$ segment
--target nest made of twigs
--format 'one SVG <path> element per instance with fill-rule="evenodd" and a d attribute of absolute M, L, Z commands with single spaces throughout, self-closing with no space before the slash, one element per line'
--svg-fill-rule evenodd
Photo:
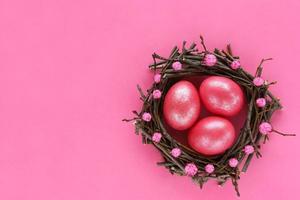
<path fill-rule="evenodd" d="M 226 51 L 217 49 L 212 52 L 208 51 L 203 41 L 203 37 L 200 37 L 204 51 L 199 51 L 194 43 L 187 49 L 184 41 L 181 49 L 174 47 L 169 57 L 165 58 L 154 53 L 153 56 L 154 63 L 148 67 L 156 73 L 160 73 L 162 77 L 160 83 L 154 83 L 149 90 L 144 94 L 140 87 L 138 87 L 143 105 L 140 112 L 132 111 L 137 116 L 126 121 L 134 121 L 135 128 L 135 132 L 142 135 L 143 143 L 152 144 L 160 151 L 164 161 L 157 164 L 166 167 L 172 174 L 185 175 L 185 165 L 189 163 L 194 163 L 199 170 L 197 174 L 191 178 L 202 187 L 205 182 L 210 178 L 216 179 L 219 185 L 223 185 L 230 178 L 238 195 L 239 195 L 237 180 L 240 178 L 240 172 L 246 172 L 249 164 L 254 155 L 260 158 L 260 145 L 268 139 L 268 135 L 259 134 L 259 125 L 263 122 L 269 122 L 274 111 L 281 108 L 279 101 L 269 90 L 269 86 L 276 82 L 265 83 L 259 87 L 253 84 L 254 77 L 260 77 L 262 72 L 262 63 L 269 59 L 263 59 L 258 67 L 254 76 L 245 71 L 243 68 L 233 69 L 229 65 L 234 61 L 240 58 L 233 55 L 230 47 L 228 44 Z M 175 140 L 167 130 L 163 121 L 162 106 L 166 93 L 174 81 L 183 78 L 194 76 L 206 76 L 208 75 L 222 76 L 233 80 L 243 88 L 247 102 L 247 115 L 243 126 L 234 145 L 224 153 L 220 155 L 212 157 L 203 156 L 192 149 Z M 216 55 L 217 63 L 211 67 L 206 66 L 204 62 L 204 57 L 208 54 Z M 268 100 L 266 105 L 262 108 L 256 106 L 255 100 L 262 97 Z M 159 143 L 151 141 L 151 139 L 154 132 L 162 132 L 162 137 Z M 228 164 L 228 160 L 233 157 L 239 160 L 239 167 L 232 168 Z M 252 145 L 255 150 L 254 154 L 247 155 L 242 149 L 247 145 Z M 173 148 L 180 148 L 182 153 L 179 157 L 175 158 L 170 153 Z M 152 92 L 157 89 L 163 93 L 161 99 L 153 99 Z M 182 62 L 182 69 L 177 71 L 172 68 L 172 63 L 177 61 Z M 213 164 L 215 168 L 214 172 L 210 174 L 205 172 L 205 166 L 208 164 Z M 151 121 L 147 122 L 142 119 L 142 114 L 146 112 L 150 113 L 152 117 Z"/>

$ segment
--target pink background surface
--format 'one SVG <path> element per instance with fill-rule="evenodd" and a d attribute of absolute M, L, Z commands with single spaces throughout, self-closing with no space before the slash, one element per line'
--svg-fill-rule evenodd
<path fill-rule="evenodd" d="M 143 1 L 139 0 L 127 1 L 67 0 L 63 1 L 29 0 L 0 0 L 0 200 L 70 200 L 123 199 L 236 199 L 233 189 L 229 182 L 221 189 L 211 180 L 202 191 L 186 177 L 171 176 L 163 167 L 157 167 L 155 163 L 160 160 L 160 154 L 151 146 L 141 145 L 141 138 L 134 135 L 132 125 L 121 122 L 122 118 L 131 116 L 131 110 L 139 109 L 141 105 L 135 87 L 138 82 L 145 89 L 150 86 L 152 76 L 146 68 L 151 61 L 151 53 L 156 52 L 167 55 L 174 44 L 180 44 L 182 40 L 199 42 L 198 36 L 201 32 L 205 37 L 209 48 L 217 47 L 222 48 L 230 42 L 247 70 L 253 73 L 261 58 L 271 57 L 275 59 L 265 65 L 265 79 L 276 80 L 280 83 L 272 88 L 275 94 L 280 97 L 285 108 L 272 119 L 277 129 L 299 134 L 300 90 L 299 78 L 300 68 L 299 54 L 300 50 L 300 33 L 299 0 L 210 1 L 191 0 L 181 1 Z M 253 160 L 247 174 L 243 175 L 240 183 L 241 199 L 274 199 L 300 199 L 299 180 L 299 162 L 300 137 L 286 138 L 273 134 L 269 143 L 262 148 L 263 158 Z"/>

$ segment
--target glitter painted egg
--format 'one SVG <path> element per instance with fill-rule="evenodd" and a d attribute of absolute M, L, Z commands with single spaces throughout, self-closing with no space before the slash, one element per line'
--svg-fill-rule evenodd
<path fill-rule="evenodd" d="M 199 116 L 200 112 L 200 100 L 197 89 L 191 82 L 187 81 L 179 81 L 172 86 L 167 93 L 164 100 L 163 107 L 163 113 L 165 121 L 169 126 L 176 130 L 185 130 L 193 126 Z"/>
<path fill-rule="evenodd" d="M 202 119 L 196 123 L 194 127 L 189 131 L 188 136 L 188 142 L 191 147 L 196 151 L 204 155 L 209 156 L 217 155 L 223 153 L 233 145 L 236 137 L 235 131 L 234 127 L 230 121 L 224 118 L 215 116 L 211 116 Z"/>
<path fill-rule="evenodd" d="M 199 91 L 202 102 L 208 111 L 214 114 L 230 117 L 235 115 L 239 113 L 243 107 L 244 103 L 244 95 L 242 90 L 239 85 L 230 79 L 225 77 L 215 76 L 211 76 L 204 80 L 200 86 Z"/>

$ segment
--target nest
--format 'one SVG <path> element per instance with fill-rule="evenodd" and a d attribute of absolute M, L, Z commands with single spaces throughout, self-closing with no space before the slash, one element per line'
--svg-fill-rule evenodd
<path fill-rule="evenodd" d="M 258 87 L 253 83 L 254 77 L 260 77 L 262 73 L 262 65 L 267 59 L 263 59 L 259 65 L 254 76 L 245 71 L 242 67 L 235 70 L 231 68 L 231 63 L 240 58 L 233 55 L 229 44 L 225 50 L 216 49 L 212 52 L 208 52 L 202 37 L 200 37 L 203 50 L 199 51 L 193 42 L 187 49 L 186 42 L 183 42 L 182 48 L 174 47 L 168 58 L 163 57 L 155 53 L 152 55 L 153 63 L 148 67 L 155 72 L 161 74 L 161 81 L 152 85 L 145 94 L 138 85 L 138 88 L 143 105 L 140 112 L 132 111 L 136 116 L 131 119 L 126 119 L 123 121 L 134 121 L 135 129 L 136 134 L 141 134 L 143 143 L 151 144 L 160 151 L 163 158 L 163 162 L 158 162 L 158 165 L 163 166 L 169 170 L 171 174 L 186 175 L 185 166 L 190 163 L 195 164 L 198 169 L 197 174 L 191 177 L 201 188 L 206 181 L 210 179 L 215 179 L 219 185 L 223 185 L 227 180 L 231 180 L 237 194 L 239 197 L 238 182 L 241 173 L 246 171 L 254 155 L 261 158 L 260 148 L 269 138 L 268 134 L 261 134 L 259 130 L 259 125 L 263 122 L 269 122 L 274 111 L 283 108 L 278 100 L 269 90 L 269 86 L 276 82 L 264 82 L 264 84 Z M 162 107 L 165 95 L 174 82 L 183 78 L 194 76 L 210 76 L 210 75 L 226 77 L 236 82 L 244 91 L 248 106 L 246 118 L 234 145 L 224 153 L 217 156 L 209 157 L 202 155 L 185 145 L 174 139 L 168 131 L 163 120 Z M 214 66 L 209 67 L 205 64 L 204 59 L 207 54 L 212 54 L 216 56 L 217 62 Z M 255 104 L 257 98 L 263 98 L 267 99 L 267 103 L 262 109 Z M 236 158 L 239 162 L 238 167 L 231 167 L 227 164 L 230 158 Z M 249 145 L 254 146 L 254 153 L 248 155 L 244 151 L 244 146 Z M 159 142 L 153 142 L 152 137 L 155 132 L 159 132 L 163 135 Z M 153 99 L 152 92 L 157 89 L 161 91 L 162 95 L 160 99 Z M 175 158 L 171 153 L 173 148 L 181 148 L 181 155 Z M 172 63 L 177 61 L 182 64 L 182 69 L 177 71 L 172 68 Z M 208 173 L 204 171 L 207 164 L 212 164 L 215 169 L 213 173 Z M 146 121 L 142 119 L 143 113 L 150 113 L 152 117 L 150 121 Z M 290 134 L 285 134 L 272 130 L 283 135 L 292 135 Z"/>

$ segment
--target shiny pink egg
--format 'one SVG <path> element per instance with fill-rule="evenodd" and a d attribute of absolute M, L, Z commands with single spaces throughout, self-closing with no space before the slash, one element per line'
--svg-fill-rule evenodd
<path fill-rule="evenodd" d="M 191 82 L 182 80 L 176 83 L 170 88 L 165 97 L 163 105 L 163 113 L 165 121 L 169 126 L 176 130 L 185 130 L 191 127 L 195 123 L 199 116 L 200 112 L 200 100 L 197 89 Z"/>
<path fill-rule="evenodd" d="M 193 149 L 201 154 L 209 156 L 217 155 L 223 153 L 233 145 L 236 137 L 235 131 L 234 127 L 230 121 L 224 118 L 215 116 L 211 116 L 202 119 L 198 122 L 195 125 L 188 133 L 188 143 Z"/>
<path fill-rule="evenodd" d="M 230 79 L 225 77 L 215 76 L 211 76 L 204 80 L 201 84 L 199 90 L 200 95 L 202 103 L 203 103 L 207 110 L 214 114 L 230 117 L 235 115 L 239 113 L 243 107 L 244 103 L 244 95 L 242 90 L 239 85 Z"/>

